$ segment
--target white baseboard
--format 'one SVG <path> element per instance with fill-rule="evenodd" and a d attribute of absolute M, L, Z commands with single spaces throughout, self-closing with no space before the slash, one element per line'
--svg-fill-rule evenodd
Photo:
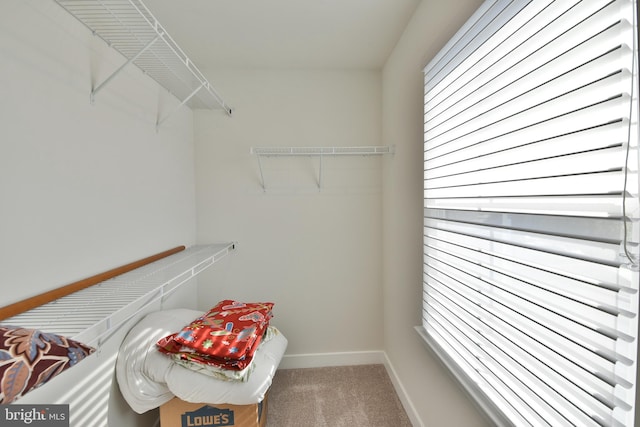
<path fill-rule="evenodd" d="M 359 352 L 320 353 L 308 354 L 300 354 L 284 355 L 279 365 L 279 369 L 293 369 L 338 366 L 360 365 L 365 364 L 384 364 L 386 356 L 383 351 L 363 351 Z"/>
<path fill-rule="evenodd" d="M 409 398 L 407 393 L 390 361 L 384 352 L 384 365 L 399 398 L 411 422 L 414 427 L 425 427 L 419 416 L 413 404 Z"/>
<path fill-rule="evenodd" d="M 389 376 L 399 398 L 411 422 L 414 427 L 424 427 L 413 404 L 409 398 L 389 359 L 384 351 L 364 351 L 360 352 L 319 353 L 309 354 L 295 354 L 283 356 L 278 369 L 293 369 L 338 366 L 344 366 L 370 364 L 383 364 Z"/>

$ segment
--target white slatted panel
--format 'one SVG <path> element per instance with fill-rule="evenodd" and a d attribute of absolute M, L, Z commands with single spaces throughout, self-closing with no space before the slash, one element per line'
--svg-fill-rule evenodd
<path fill-rule="evenodd" d="M 425 70 L 424 277 L 423 333 L 461 379 L 472 384 L 476 396 L 498 411 L 494 418 L 507 425 L 538 426 L 633 426 L 636 384 L 638 317 L 638 130 L 636 1 L 630 0 L 558 0 L 506 1 L 487 1 L 477 14 Z"/>

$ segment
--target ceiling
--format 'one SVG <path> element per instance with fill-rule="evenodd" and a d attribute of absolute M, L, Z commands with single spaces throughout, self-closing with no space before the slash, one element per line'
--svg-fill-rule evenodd
<path fill-rule="evenodd" d="M 378 69 L 382 67 L 421 0 L 176 0 L 143 0 L 146 6 L 176 42 L 199 68 L 339 68 Z"/>

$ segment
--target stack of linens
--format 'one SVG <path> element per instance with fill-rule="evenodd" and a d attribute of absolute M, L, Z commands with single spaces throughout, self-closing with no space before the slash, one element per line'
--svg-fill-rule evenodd
<path fill-rule="evenodd" d="M 206 313 L 194 320 L 180 331 L 162 338 L 157 343 L 159 351 L 167 355 L 184 367 L 224 380 L 233 380 L 246 381 L 252 370 L 252 361 L 255 353 L 262 340 L 269 340 L 277 331 L 269 327 L 269 322 L 272 317 L 273 303 L 268 302 L 246 303 L 230 300 L 222 300 Z"/>
<path fill-rule="evenodd" d="M 237 314 L 238 320 L 233 321 L 229 315 L 223 316 L 221 312 L 230 312 L 230 308 L 221 310 L 231 304 L 223 301 L 204 314 L 200 311 L 185 309 L 171 309 L 150 313 L 140 320 L 128 333 L 121 345 L 116 364 L 116 373 L 119 387 L 124 398 L 136 412 L 141 413 L 158 407 L 176 397 L 188 402 L 243 405 L 261 402 L 264 398 L 286 349 L 288 341 L 275 327 L 269 325 L 270 310 L 260 312 L 266 318 L 261 320 L 254 314 L 255 332 L 242 333 L 246 328 L 240 326 L 243 321 L 238 318 L 268 308 L 252 307 L 248 304 L 245 308 L 253 310 Z M 211 345 L 206 341 L 210 338 L 201 335 L 208 333 L 211 338 L 218 336 L 214 333 L 218 324 L 228 333 L 219 333 L 226 340 L 211 339 Z M 200 349 L 210 349 L 218 345 L 221 350 L 214 354 L 200 353 Z M 174 344 L 169 348 L 181 350 L 175 353 L 157 344 L 170 341 Z M 173 341 L 183 333 L 185 341 L 191 343 L 191 347 Z M 195 358 L 206 360 L 206 363 L 194 362 Z M 223 323 L 217 322 L 219 315 L 224 317 Z M 219 366 L 211 365 L 214 359 Z M 228 330 L 227 323 L 233 323 Z M 199 346 L 197 350 L 192 346 Z"/>

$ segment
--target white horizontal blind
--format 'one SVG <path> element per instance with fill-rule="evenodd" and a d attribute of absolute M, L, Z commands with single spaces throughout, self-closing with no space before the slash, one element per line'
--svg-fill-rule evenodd
<path fill-rule="evenodd" d="M 507 424 L 527 426 L 633 426 L 635 404 L 638 321 L 638 158 L 637 33 L 635 0 L 499 0 L 487 2 L 425 70 L 424 273 L 423 332 L 459 378 L 470 383 Z"/>

